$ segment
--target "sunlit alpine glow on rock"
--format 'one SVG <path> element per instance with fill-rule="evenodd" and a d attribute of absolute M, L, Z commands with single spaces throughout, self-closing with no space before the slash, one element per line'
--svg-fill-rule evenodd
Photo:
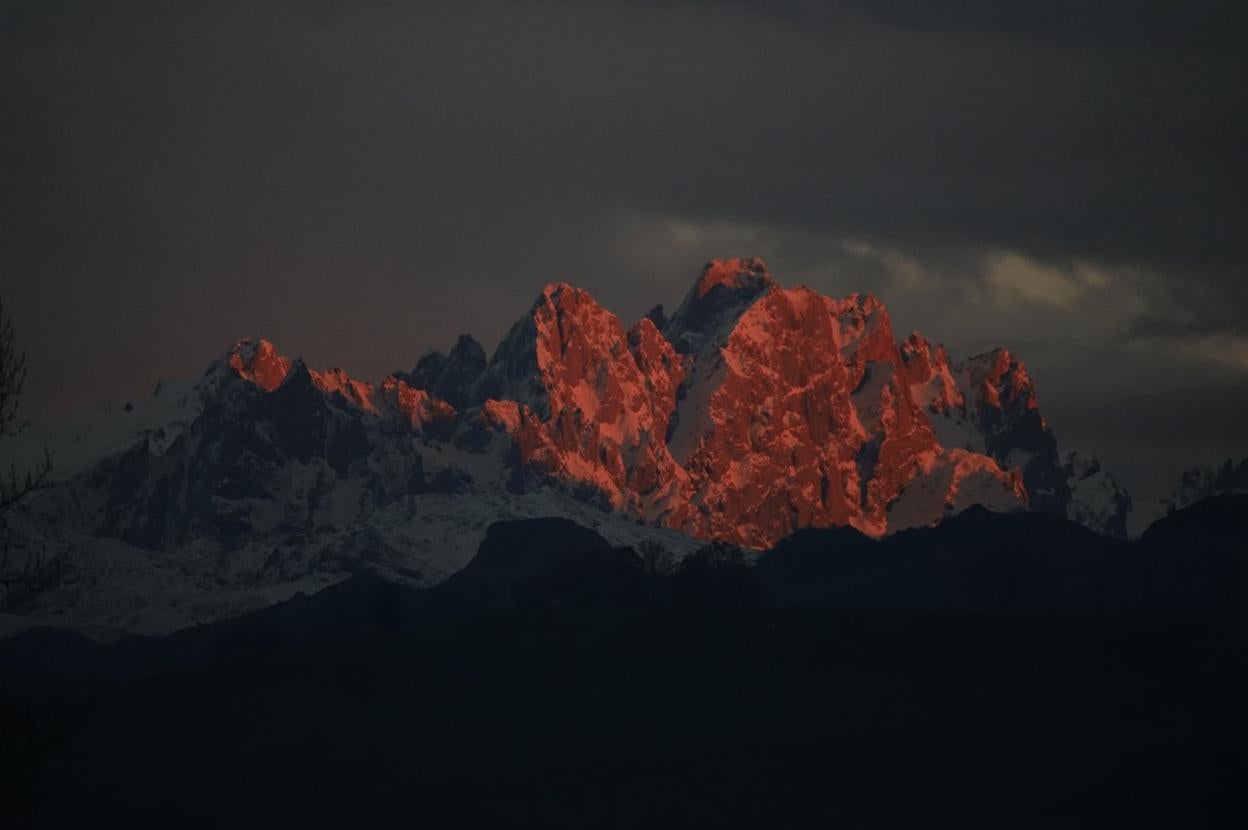
<path fill-rule="evenodd" d="M 762 548 L 804 527 L 848 526 L 875 537 L 939 521 L 976 503 L 1001 512 L 1027 508 L 1064 515 L 1102 532 L 1124 535 L 1131 500 L 1094 457 L 1059 452 L 1055 435 L 1040 413 L 1034 382 L 1018 357 L 1002 348 L 960 362 L 916 332 L 899 344 L 883 301 L 867 293 L 836 299 L 777 282 L 758 258 L 710 261 L 670 318 L 657 309 L 630 326 L 573 284 L 548 284 L 490 355 L 466 334 L 448 352 L 428 351 L 413 368 L 370 383 L 337 368 L 314 370 L 262 339 L 240 341 L 195 380 L 163 383 L 152 398 L 130 409 L 105 409 L 55 429 L 29 431 L 7 445 L 18 465 L 51 449 L 59 484 L 37 504 L 67 532 L 120 540 L 144 550 L 268 550 L 280 538 L 295 547 L 318 538 L 318 556 L 341 557 L 359 549 L 407 551 L 418 532 L 450 508 L 479 517 L 434 566 L 422 566 L 422 581 L 460 562 L 498 503 L 512 513 L 541 509 L 558 516 L 593 510 L 620 533 L 668 533 Z"/>
<path fill-rule="evenodd" d="M 1001 510 L 1020 509 L 1032 498 L 1024 476 L 1032 455 L 1013 465 L 1008 437 L 1019 413 L 1038 413 L 1033 387 L 1022 365 L 1003 350 L 954 370 L 945 351 L 915 334 L 899 346 L 884 303 L 869 294 L 834 300 L 802 287 L 783 288 L 759 258 L 710 261 L 670 321 L 655 313 L 628 328 L 583 290 L 564 283 L 548 285 L 487 361 L 475 340 L 463 336 L 449 355 L 429 353 L 412 372 L 388 377 L 378 387 L 350 378 L 342 370 L 308 371 L 314 387 L 347 403 L 361 418 L 401 419 L 416 433 L 435 422 L 462 436 L 481 428 L 503 436 L 513 488 L 563 488 L 628 517 L 703 537 L 761 548 L 802 527 L 850 525 L 872 536 L 930 523 L 975 502 Z M 282 383 L 291 364 L 266 341 L 237 346 L 227 362 L 241 377 L 272 393 Z M 957 418 L 970 441 L 947 424 Z M 1048 436 L 1041 418 L 1033 426 Z M 455 396 L 457 406 L 436 396 Z"/>
<path fill-rule="evenodd" d="M 466 564 L 489 525 L 501 518 L 562 516 L 593 527 L 616 544 L 651 542 L 685 553 L 705 538 L 762 549 L 801 528 L 843 526 L 877 537 L 936 522 L 976 504 L 1001 512 L 1027 508 L 1064 515 L 1105 534 L 1124 535 L 1131 499 L 1095 457 L 1062 448 L 1040 411 L 1034 382 L 1017 356 L 1001 348 L 959 362 L 916 332 L 898 344 L 884 302 L 868 293 L 835 299 L 775 281 L 759 259 L 710 262 L 670 318 L 657 309 L 629 326 L 576 286 L 557 282 L 544 288 L 490 355 L 471 337 L 461 336 L 448 353 L 429 351 L 412 368 L 373 382 L 285 357 L 268 340 L 240 340 L 197 377 L 160 383 L 151 397 L 132 406 L 102 406 L 62 424 L 28 429 L 4 443 L 3 464 L 25 469 L 49 452 L 56 461 L 50 486 L 7 520 L 31 550 L 92 551 L 74 559 L 75 573 L 47 602 L 132 630 L 157 632 L 257 607 L 301 586 L 310 590 L 364 565 L 418 585 L 432 585 Z M 233 587 L 193 603 L 167 602 L 205 578 Z"/>

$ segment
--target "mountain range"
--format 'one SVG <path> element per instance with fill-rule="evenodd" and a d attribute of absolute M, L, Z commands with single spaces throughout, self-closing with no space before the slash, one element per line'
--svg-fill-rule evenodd
<path fill-rule="evenodd" d="M 801 528 L 848 527 L 877 539 L 913 527 L 927 527 L 977 504 L 999 512 L 1029 510 L 1068 518 L 1107 536 L 1125 536 L 1131 498 L 1093 456 L 1060 450 L 1023 361 L 1003 348 L 955 361 L 944 348 L 916 332 L 901 340 L 879 298 L 862 293 L 834 300 L 803 287 L 783 288 L 758 258 L 710 261 L 670 318 L 660 306 L 629 327 L 586 292 L 566 283 L 550 283 L 489 356 L 473 337 L 461 336 L 449 352 L 432 351 L 377 383 L 311 368 L 262 339 L 241 340 L 194 379 L 159 384 L 151 400 L 105 408 L 53 428 L 31 428 L 0 446 L 19 469 L 48 450 L 56 466 L 55 481 L 7 519 L 13 539 L 6 564 L 27 577 L 10 581 L 6 605 L 81 625 L 158 632 L 223 618 L 315 589 L 364 568 L 414 586 L 434 585 L 464 567 L 493 521 L 518 518 L 563 516 L 595 529 L 614 544 L 663 546 L 679 558 L 709 541 L 756 549 L 771 547 Z M 38 603 L 18 601 L 12 585 L 40 582 Z"/>

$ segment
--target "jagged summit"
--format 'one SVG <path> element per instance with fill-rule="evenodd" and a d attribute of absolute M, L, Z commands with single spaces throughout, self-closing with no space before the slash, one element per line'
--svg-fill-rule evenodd
<path fill-rule="evenodd" d="M 918 403 L 932 412 L 946 415 L 956 409 L 965 410 L 965 395 L 958 386 L 947 352 L 943 344 L 933 347 L 931 342 L 915 331 L 903 343 L 900 349 L 907 379 Z"/>
<path fill-rule="evenodd" d="M 668 318 L 665 312 L 663 304 L 657 304 L 648 311 L 645 317 L 651 321 L 658 330 L 662 331 L 668 323 Z"/>
<path fill-rule="evenodd" d="M 712 260 L 705 265 L 701 274 L 663 330 L 665 336 L 680 353 L 695 354 L 726 336 L 737 318 L 760 296 L 776 285 L 761 258 L 742 259 Z"/>
<path fill-rule="evenodd" d="M 560 298 L 565 296 L 576 297 L 583 295 L 588 295 L 588 292 L 565 281 L 555 281 L 546 284 L 534 303 L 534 308 L 546 301 L 560 303 Z"/>
<path fill-rule="evenodd" d="M 959 448 L 944 450 L 914 397 L 884 303 L 869 293 L 833 300 L 803 287 L 781 288 L 759 258 L 710 261 L 662 331 L 650 314 L 628 329 L 585 290 L 560 281 L 545 286 L 527 313 L 510 329 L 487 364 L 476 342 L 462 338 L 450 355 L 428 353 L 413 372 L 384 381 L 380 398 L 375 389 L 340 372 L 312 373 L 318 388 L 384 420 L 406 399 L 407 421 L 417 428 L 435 418 L 430 402 L 441 401 L 447 408 L 435 417 L 478 423 L 506 437 L 525 485 L 570 488 L 588 494 L 614 510 L 703 537 L 762 547 L 802 526 L 852 525 L 869 534 L 935 521 L 947 511 L 984 501 L 999 509 L 1017 509 L 1028 501 L 1019 476 L 985 455 Z M 449 371 L 458 401 L 449 401 L 445 389 Z"/>
<path fill-rule="evenodd" d="M 703 298 L 715 288 L 720 288 L 733 292 L 748 292 L 756 294 L 771 284 L 773 280 L 764 261 L 757 257 L 711 260 L 705 264 L 701 274 L 693 289 L 698 298 Z"/>
<path fill-rule="evenodd" d="M 254 382 L 266 391 L 272 391 L 283 382 L 291 367 L 291 361 L 277 352 L 276 348 L 269 340 L 261 339 L 241 339 L 228 354 L 226 363 L 241 376 Z"/>
<path fill-rule="evenodd" d="M 575 375 L 586 359 L 584 338 L 565 336 L 589 327 L 602 332 L 620 328 L 619 321 L 599 305 L 587 291 L 562 282 L 546 284 L 527 313 L 515 323 L 497 347 L 475 389 L 475 397 L 478 404 L 490 400 L 511 400 L 526 405 L 545 418 L 551 414 L 550 394 L 554 375 L 559 371 L 556 364 L 568 361 L 571 365 L 568 371 Z"/>
<path fill-rule="evenodd" d="M 415 389 L 421 389 L 459 409 L 467 408 L 475 404 L 475 388 L 487 364 L 485 349 L 471 335 L 465 334 L 459 337 L 448 354 L 432 348 L 422 356 L 412 372 L 395 374 Z"/>
<path fill-rule="evenodd" d="M 1039 412 L 1039 405 L 1034 384 L 1025 367 L 1009 350 L 1003 347 L 997 348 L 970 358 L 964 363 L 971 375 L 971 383 L 979 392 L 978 398 L 986 405 L 999 410 L 1011 409 L 1016 411 L 1027 410 Z"/>
<path fill-rule="evenodd" d="M 1002 348 L 959 363 L 916 331 L 899 344 L 883 300 L 867 293 L 832 299 L 807 288 L 781 286 L 757 257 L 708 262 L 670 320 L 658 308 L 629 326 L 583 290 L 563 281 L 547 284 L 489 357 L 478 342 L 465 334 L 447 351 L 427 351 L 413 368 L 372 383 L 339 369 L 317 370 L 283 356 L 268 340 L 242 340 L 195 386 L 160 396 L 109 434 L 108 451 L 74 466 L 114 494 L 79 501 L 112 505 L 104 530 L 160 546 L 199 532 L 232 541 L 300 525 L 329 510 L 335 527 L 411 497 L 435 492 L 494 497 L 551 493 L 602 508 L 628 520 L 706 538 L 762 548 L 802 527 L 849 526 L 874 536 L 936 522 L 973 504 L 1064 513 L 1117 533 L 1130 501 L 1092 458 L 1059 458 L 1055 436 L 1040 414 L 1034 383 L 1019 359 Z"/>

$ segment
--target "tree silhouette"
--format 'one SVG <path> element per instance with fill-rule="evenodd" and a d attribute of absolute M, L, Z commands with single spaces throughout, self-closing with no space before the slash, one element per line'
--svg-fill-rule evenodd
<path fill-rule="evenodd" d="M 16 348 L 13 324 L 0 297 L 0 440 L 12 434 L 27 376 L 27 357 L 25 352 Z M 3 523 L 3 513 L 46 483 L 52 469 L 51 457 L 45 452 L 44 460 L 35 467 L 19 472 L 12 464 L 6 474 L 0 476 L 0 523 Z"/>
<path fill-rule="evenodd" d="M 49 557 L 44 546 L 16 545 L 25 555 L 14 557 L 15 543 L 5 515 L 23 499 L 47 484 L 53 467 L 50 456 L 45 449 L 43 461 L 31 468 L 21 471 L 11 464 L 8 470 L 0 473 L 0 607 L 8 609 L 19 607 L 49 585 L 63 560 L 59 557 Z M 13 435 L 21 397 L 27 377 L 27 354 L 16 347 L 13 325 L 0 298 L 0 442 Z"/>

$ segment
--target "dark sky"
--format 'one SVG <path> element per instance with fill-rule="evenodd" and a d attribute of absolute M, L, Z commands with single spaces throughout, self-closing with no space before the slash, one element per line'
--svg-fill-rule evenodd
<path fill-rule="evenodd" d="M 118 3 L 0 0 L 0 288 L 32 358 L 26 416 L 55 418 L 100 400 L 143 397 L 157 378 L 192 375 L 241 336 L 266 335 L 288 353 L 374 379 L 469 330 L 491 347 L 548 280 L 582 284 L 628 322 L 658 301 L 673 307 L 708 257 L 761 254 L 781 281 L 835 294 L 872 290 L 888 303 L 900 334 L 918 328 L 962 355 L 1001 343 L 1022 354 L 1039 385 L 1043 408 L 1065 445 L 1096 450 L 1145 498 L 1167 488 L 1184 465 L 1248 453 L 1248 290 L 1243 286 L 1248 217 L 1248 124 L 1241 79 L 1248 76 L 1248 4 L 1049 0 L 1045 2 L 579 2 Z"/>

